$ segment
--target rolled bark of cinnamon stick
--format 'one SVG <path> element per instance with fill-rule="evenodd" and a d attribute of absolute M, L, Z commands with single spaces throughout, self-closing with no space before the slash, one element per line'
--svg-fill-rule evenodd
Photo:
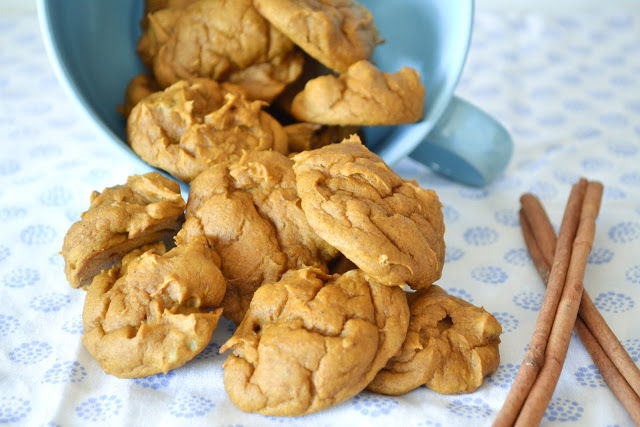
<path fill-rule="evenodd" d="M 558 380 L 560 376 L 577 316 L 583 291 L 583 281 L 589 254 L 590 254 L 595 234 L 596 220 L 601 203 L 603 188 L 602 184 L 598 182 L 589 182 L 585 194 L 583 203 L 580 209 L 580 223 L 574 240 L 571 245 L 570 262 L 567 272 L 565 284 L 549 338 L 542 368 L 519 414 L 515 425 L 527 426 L 539 424 L 547 408 Z M 558 253 L 561 249 L 559 240 L 552 270 L 552 275 Z"/>
<path fill-rule="evenodd" d="M 628 413 L 634 424 L 640 425 L 640 398 L 611 359 L 618 359 L 615 353 L 611 358 L 587 325 L 583 320 L 587 317 L 600 328 L 610 329 L 591 300 L 585 289 L 583 293 L 577 320 L 574 327 L 574 331 L 591 357 L 606 383 Z M 536 197 L 530 194 L 522 196 L 521 200 L 528 199 L 528 203 L 523 203 L 520 213 L 520 220 L 523 236 L 530 255 L 534 264 L 545 284 L 548 279 L 551 265 L 548 261 L 550 257 L 541 250 L 539 242 L 546 241 L 548 250 L 552 245 L 548 243 L 557 241 L 554 232 L 552 237 L 548 232 L 550 226 L 552 230 L 550 221 L 545 226 L 544 221 L 539 221 L 534 228 L 527 219 L 532 217 L 548 219 L 543 207 Z M 605 346 L 609 346 L 611 341 L 619 342 L 614 334 L 614 339 L 608 338 Z M 623 347 L 622 349 L 626 356 L 632 363 L 637 371 L 637 368 Z M 593 317 L 592 310 L 598 313 L 597 317 Z M 585 306 L 590 308 L 585 310 Z"/>
<path fill-rule="evenodd" d="M 529 347 L 508 395 L 495 421 L 493 426 L 503 427 L 512 426 L 515 422 L 527 397 L 537 378 L 545 358 L 545 351 L 563 289 L 571 256 L 571 249 L 578 227 L 581 209 L 587 185 L 587 179 L 581 179 L 573 187 L 564 213 L 548 283 L 547 289 L 538 315 Z"/>

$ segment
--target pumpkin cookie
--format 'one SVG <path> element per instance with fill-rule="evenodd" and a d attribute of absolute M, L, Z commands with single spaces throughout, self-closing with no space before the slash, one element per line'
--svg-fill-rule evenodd
<path fill-rule="evenodd" d="M 125 118 L 128 117 L 132 109 L 139 101 L 155 92 L 160 91 L 161 89 L 152 77 L 147 74 L 140 73 L 131 80 L 127 86 L 125 93 L 125 100 L 124 105 L 118 106 L 118 110 Z"/>
<path fill-rule="evenodd" d="M 251 0 L 206 0 L 196 2 L 184 8 L 163 9 L 148 15 L 148 26 L 138 42 L 138 52 L 144 62 L 150 65 L 157 80 L 162 87 L 167 87 L 180 80 L 205 77 L 220 81 L 231 81 L 245 85 L 250 98 L 270 101 L 282 91 L 287 84 L 295 80 L 302 71 L 303 57 L 290 40 L 267 21 L 255 10 Z"/>
<path fill-rule="evenodd" d="M 225 281 L 219 269 L 219 258 L 209 246 L 201 231 L 196 223 L 187 220 L 185 227 L 176 237 L 177 247 L 165 253 L 163 243 L 135 250 L 123 258 L 121 264 L 96 276 L 87 294 L 83 314 L 84 334 L 82 340 L 87 350 L 98 362 L 105 372 L 123 378 L 133 378 L 165 373 L 183 365 L 206 347 L 216 326 L 222 310 L 208 311 L 220 303 L 225 291 Z"/>
<path fill-rule="evenodd" d="M 113 267 L 126 253 L 145 244 L 156 242 L 173 237 L 182 224 L 184 217 L 185 203 L 181 196 L 179 184 L 155 172 L 142 175 L 135 175 L 128 178 L 126 184 L 107 188 L 101 193 L 93 191 L 89 209 L 82 214 L 82 219 L 71 226 L 65 236 L 61 254 L 65 260 L 65 274 L 71 286 L 75 288 L 88 286 L 96 275 L 102 270 Z"/>
<path fill-rule="evenodd" d="M 209 166 L 225 161 L 236 161 L 244 151 L 257 150 L 273 150 L 287 154 L 287 136 L 279 122 L 262 110 L 263 102 L 246 100 L 240 87 L 226 83 L 221 84 L 209 79 L 196 79 L 190 82 L 181 81 L 164 90 L 146 97 L 133 108 L 127 123 L 128 141 L 132 148 L 143 160 L 151 165 L 165 170 L 178 179 L 189 182 Z"/>
<path fill-rule="evenodd" d="M 393 395 L 403 394 L 424 384 L 429 388 L 441 394 L 456 394 L 473 392 L 482 384 L 483 378 L 497 369 L 500 359 L 498 346 L 500 342 L 501 327 L 496 318 L 482 308 L 478 308 L 463 300 L 449 295 L 439 287 L 434 285 L 427 289 L 418 291 L 408 296 L 411 318 L 406 339 L 400 352 L 391 359 L 367 388 L 374 392 Z"/>
<path fill-rule="evenodd" d="M 275 152 L 247 152 L 237 163 L 216 165 L 200 174 L 191 184 L 186 214 L 188 218 L 195 217 L 201 221 L 205 233 L 211 245 L 222 258 L 222 271 L 228 282 L 227 293 L 223 301 L 224 315 L 238 324 L 242 320 L 256 289 L 264 283 L 276 282 L 287 269 L 317 266 L 326 271 L 326 262 L 337 255 L 337 251 L 317 236 L 306 220 L 296 189 L 295 176 L 292 169 L 293 162 L 285 156 Z"/>
<path fill-rule="evenodd" d="M 326 145 L 340 142 L 350 135 L 358 132 L 359 127 L 355 126 L 327 126 L 311 123 L 295 123 L 283 127 L 288 137 L 289 152 L 300 152 L 320 148 Z"/>
<path fill-rule="evenodd" d="M 381 42 L 371 14 L 365 7 L 353 0 L 254 0 L 255 6 L 262 15 L 308 54 L 326 66 L 338 72 L 344 72 L 352 64 L 363 59 L 368 59 L 372 56 L 375 46 Z"/>
<path fill-rule="evenodd" d="M 314 268 L 288 271 L 278 283 L 264 285 L 256 291 L 246 316 L 233 335 L 221 348 L 221 353 L 231 349 L 232 353 L 224 364 L 224 385 L 231 401 L 243 411 L 280 416 L 295 416 L 308 414 L 339 404 L 360 392 L 399 349 L 407 330 L 409 315 L 405 294 L 400 288 L 383 286 L 359 270 L 353 270 L 341 275 L 330 276 Z"/>
<path fill-rule="evenodd" d="M 444 227 L 441 205 L 435 191 L 421 189 L 415 181 L 404 180 L 378 157 L 361 144 L 356 134 L 341 143 L 329 145 L 319 149 L 300 153 L 293 157 L 298 190 L 307 219 L 318 235 L 336 248 L 361 269 L 383 283 L 389 285 L 402 285 L 406 283 L 415 289 L 427 287 L 441 276 L 446 246 L 443 239 Z"/>
<path fill-rule="evenodd" d="M 424 105 L 425 89 L 421 82 L 418 72 L 405 66 L 395 73 L 384 73 L 367 61 L 360 61 L 352 65 L 342 76 L 325 75 L 308 81 L 303 90 L 294 97 L 291 106 L 291 114 L 300 121 L 334 125 L 392 125 L 416 122 L 422 118 Z"/>

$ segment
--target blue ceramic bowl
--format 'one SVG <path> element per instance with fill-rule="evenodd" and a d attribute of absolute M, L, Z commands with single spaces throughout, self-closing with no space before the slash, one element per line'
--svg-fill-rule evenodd
<path fill-rule="evenodd" d="M 473 0 L 458 0 L 454 2 L 439 0 L 367 0 L 362 2 L 371 10 L 380 33 L 386 42 L 376 49 L 374 60 L 383 71 L 395 72 L 402 66 L 411 66 L 419 71 L 427 91 L 424 119 L 419 124 L 391 127 L 373 127 L 365 129 L 368 142 L 390 165 L 409 155 L 450 177 L 474 185 L 483 185 L 499 174 L 504 168 L 511 153 L 509 139 L 506 149 L 500 146 L 508 136 L 501 127 L 477 110 L 452 95 L 463 68 L 470 42 L 473 19 Z M 69 94 L 107 139 L 137 158 L 126 142 L 126 123 L 115 108 L 123 102 L 126 86 L 132 77 L 144 70 L 135 49 L 141 31 L 139 24 L 143 9 L 142 1 L 122 0 L 38 0 L 38 12 L 45 42 L 59 79 Z M 480 143 L 466 139 L 482 139 Z"/>

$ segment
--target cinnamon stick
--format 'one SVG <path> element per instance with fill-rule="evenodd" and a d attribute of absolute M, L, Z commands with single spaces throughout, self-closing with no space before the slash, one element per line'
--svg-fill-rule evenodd
<path fill-rule="evenodd" d="M 580 223 L 571 250 L 570 263 L 567 271 L 565 284 L 549 338 L 542 368 L 529 393 L 517 419 L 516 426 L 521 425 L 527 426 L 539 424 L 547 408 L 558 380 L 560 376 L 577 316 L 583 291 L 583 280 L 589 254 L 590 254 L 595 234 L 595 222 L 601 202 L 603 187 L 599 182 L 589 182 L 586 191 L 580 214 Z M 561 246 L 559 239 L 551 274 L 552 278 Z"/>
<path fill-rule="evenodd" d="M 581 303 L 579 311 L 585 323 L 591 331 L 595 338 L 601 345 L 619 371 L 626 379 L 628 383 L 638 396 L 640 396 L 640 370 L 612 331 L 591 299 L 588 294 L 584 293 Z M 637 421 L 636 425 L 640 425 Z"/>
<path fill-rule="evenodd" d="M 612 359 L 618 360 L 617 353 L 610 357 L 608 352 L 603 347 L 608 346 L 609 342 L 602 346 L 583 320 L 588 317 L 591 319 L 590 323 L 595 323 L 599 329 L 603 328 L 610 329 L 589 297 L 588 293 L 584 289 L 577 320 L 574 326 L 574 331 L 585 347 L 606 383 L 628 413 L 635 425 L 640 425 L 640 398 Z M 528 218 L 535 217 L 548 219 L 543 207 L 534 195 L 527 195 L 535 201 L 528 204 L 526 210 L 524 203 L 520 213 L 520 221 L 524 239 L 532 260 L 545 284 L 552 265 L 547 261 L 549 257 L 543 255 L 539 244 L 540 240 L 546 240 L 549 249 L 549 241 L 556 241 L 555 233 L 552 237 L 546 233 L 540 233 L 538 229 L 530 224 Z M 592 318 L 591 308 L 598 314 L 597 318 Z M 623 348 L 626 359 L 632 360 Z M 612 341 L 619 342 L 615 335 Z M 586 311 L 585 307 L 592 307 Z M 538 222 L 537 227 L 542 223 Z M 637 372 L 637 367 L 633 364 Z"/>
<path fill-rule="evenodd" d="M 581 179 L 573 187 L 564 213 L 547 287 L 534 329 L 531 341 L 523 361 L 508 395 L 495 421 L 493 426 L 510 426 L 514 424 L 527 397 L 534 384 L 544 362 L 546 347 L 564 286 L 571 255 L 571 247 L 576 234 L 580 217 L 580 213 L 587 185 L 586 179 Z"/>

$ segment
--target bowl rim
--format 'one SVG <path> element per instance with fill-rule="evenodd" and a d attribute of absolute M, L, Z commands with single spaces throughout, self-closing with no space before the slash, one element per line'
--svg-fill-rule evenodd
<path fill-rule="evenodd" d="M 459 61 L 456 73 L 451 73 L 447 79 L 447 83 L 445 89 L 441 93 L 427 121 L 423 119 L 415 123 L 396 126 L 393 134 L 401 134 L 400 137 L 405 141 L 412 142 L 409 144 L 397 144 L 385 143 L 380 147 L 377 148 L 376 153 L 392 166 L 396 164 L 401 160 L 410 156 L 413 151 L 428 138 L 429 133 L 435 128 L 438 122 L 442 117 L 455 95 L 455 90 L 462 76 L 471 46 L 475 16 L 475 0 L 467 0 L 464 4 L 469 12 L 467 26 L 467 33 L 464 42 L 464 48 Z M 402 138 L 402 134 L 411 134 L 411 138 Z"/>
<path fill-rule="evenodd" d="M 135 154 L 126 141 L 122 141 L 120 137 L 111 130 L 97 113 L 78 86 L 71 78 L 70 68 L 61 55 L 57 40 L 54 35 L 52 22 L 51 18 L 52 14 L 52 10 L 50 6 L 51 0 L 36 0 L 36 5 L 39 24 L 47 53 L 53 65 L 54 72 L 57 78 L 67 95 L 72 101 L 76 108 L 80 110 L 82 115 L 92 123 L 93 127 L 97 129 L 101 137 L 109 141 L 114 141 L 119 150 L 129 157 L 133 157 L 137 163 L 142 164 L 152 170 L 154 169 Z"/>

